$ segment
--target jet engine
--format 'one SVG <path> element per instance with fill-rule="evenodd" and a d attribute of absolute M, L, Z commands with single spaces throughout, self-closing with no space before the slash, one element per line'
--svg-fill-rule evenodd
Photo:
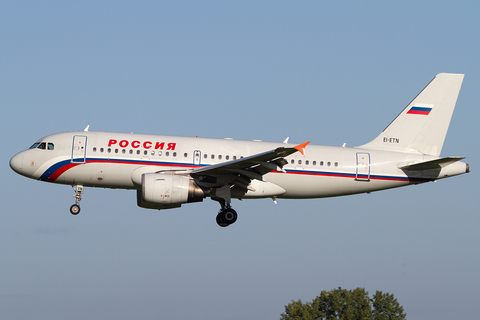
<path fill-rule="evenodd" d="M 167 209 L 180 207 L 182 203 L 201 202 L 207 196 L 207 192 L 198 186 L 193 179 L 188 176 L 168 173 L 146 173 L 142 175 L 141 190 L 137 190 L 137 204 L 139 207 L 153 209 Z"/>

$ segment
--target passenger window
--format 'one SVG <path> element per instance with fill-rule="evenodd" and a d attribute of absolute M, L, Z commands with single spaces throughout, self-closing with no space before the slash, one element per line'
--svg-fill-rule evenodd
<path fill-rule="evenodd" d="M 169 152 L 168 151 L 164 154 L 167 156 L 169 156 Z"/>
<path fill-rule="evenodd" d="M 295 164 L 293 163 L 295 162 L 293 158 L 291 161 L 291 164 Z"/>
<path fill-rule="evenodd" d="M 131 148 L 129 151 L 129 154 L 133 154 L 133 150 Z"/>
<path fill-rule="evenodd" d="M 324 162 L 322 161 L 320 161 L 320 166 L 323 166 L 324 164 Z"/>
<path fill-rule="evenodd" d="M 102 152 L 104 152 L 104 148 L 100 148 L 100 152 L 104 153 Z"/>
<path fill-rule="evenodd" d="M 227 154 L 225 158 L 227 159 L 225 160 L 229 160 L 229 156 Z"/>
<path fill-rule="evenodd" d="M 152 157 L 153 156 L 155 155 L 155 151 L 152 150 L 151 153 Z"/>
<path fill-rule="evenodd" d="M 329 162 L 328 161 L 327 166 L 331 166 L 331 162 Z"/>
<path fill-rule="evenodd" d="M 111 153 L 111 148 L 108 148 L 107 151 L 109 153 Z"/>
<path fill-rule="evenodd" d="M 137 152 L 137 155 L 140 155 L 140 150 L 137 150 L 136 154 Z"/>
<path fill-rule="evenodd" d="M 204 158 L 206 159 L 208 157 L 207 154 L 204 154 Z"/>
<path fill-rule="evenodd" d="M 148 153 L 148 151 L 146 149 L 144 152 L 144 155 L 147 155 Z"/>
<path fill-rule="evenodd" d="M 93 152 L 96 152 L 97 148 L 95 147 L 93 147 Z"/>
<path fill-rule="evenodd" d="M 184 153 L 184 154 L 185 159 L 188 155 L 187 153 Z M 198 155 L 198 154 L 197 153 L 197 155 Z"/>
<path fill-rule="evenodd" d="M 125 154 L 126 152 L 126 150 L 124 149 L 122 149 L 122 154 Z"/>
<path fill-rule="evenodd" d="M 118 153 L 118 149 L 115 149 L 115 153 Z"/>
<path fill-rule="evenodd" d="M 37 148 L 37 147 L 40 143 L 39 142 L 35 142 L 30 148 L 30 149 L 34 149 Z"/>
<path fill-rule="evenodd" d="M 309 165 L 309 160 L 306 160 L 305 163 L 307 165 Z"/>
<path fill-rule="evenodd" d="M 335 167 L 338 167 L 338 162 L 335 162 Z"/>
<path fill-rule="evenodd" d="M 218 158 L 220 161 L 222 159 L 222 155 L 219 155 Z"/>
<path fill-rule="evenodd" d="M 211 157 L 211 159 L 215 159 L 215 155 L 212 154 Z"/>
<path fill-rule="evenodd" d="M 158 154 L 160 157 L 162 155 L 162 151 L 159 151 Z"/>
<path fill-rule="evenodd" d="M 177 155 L 177 153 L 175 152 L 173 152 L 173 157 L 176 157 Z"/>
<path fill-rule="evenodd" d="M 54 150 L 54 144 L 52 143 L 48 143 L 48 150 Z"/>
<path fill-rule="evenodd" d="M 233 160 L 236 160 L 238 158 L 235 156 L 233 156 Z"/>

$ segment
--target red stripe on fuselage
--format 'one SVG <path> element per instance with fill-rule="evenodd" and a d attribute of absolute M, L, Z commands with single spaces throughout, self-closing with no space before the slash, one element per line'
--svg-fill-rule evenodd
<path fill-rule="evenodd" d="M 63 173 L 71 168 L 76 166 L 80 164 L 78 163 L 71 163 L 66 165 L 65 165 L 58 169 L 51 175 L 48 177 L 47 181 L 49 182 L 53 182 Z"/>

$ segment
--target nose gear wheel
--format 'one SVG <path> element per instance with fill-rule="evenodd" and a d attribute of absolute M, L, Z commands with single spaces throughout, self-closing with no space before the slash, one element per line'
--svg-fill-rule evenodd
<path fill-rule="evenodd" d="M 76 204 L 75 204 L 71 206 L 70 209 L 70 213 L 73 215 L 77 215 L 80 211 L 80 206 Z"/>

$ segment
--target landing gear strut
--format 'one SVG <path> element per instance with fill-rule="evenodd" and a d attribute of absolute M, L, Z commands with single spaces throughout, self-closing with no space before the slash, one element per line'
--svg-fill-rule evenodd
<path fill-rule="evenodd" d="M 82 199 L 83 187 L 82 185 L 75 185 L 77 186 L 72 186 L 75 192 L 75 195 L 72 196 L 75 197 L 75 204 L 73 204 L 70 208 L 70 212 L 72 215 L 76 215 L 80 212 L 80 208 L 79 204 Z"/>

